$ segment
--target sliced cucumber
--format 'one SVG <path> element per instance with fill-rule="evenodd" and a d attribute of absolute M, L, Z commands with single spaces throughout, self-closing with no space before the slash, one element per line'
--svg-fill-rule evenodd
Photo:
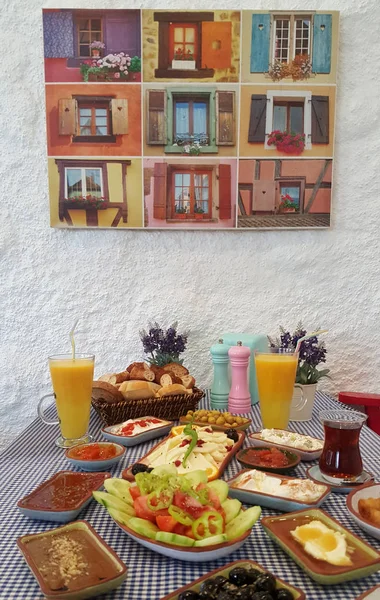
<path fill-rule="evenodd" d="M 224 481 L 220 479 L 215 479 L 217 480 L 210 481 L 207 485 L 207 487 L 211 488 L 215 491 L 218 496 L 221 503 L 225 501 L 228 495 L 229 489 L 228 484 Z"/>
<path fill-rule="evenodd" d="M 125 512 L 124 512 L 111 507 L 107 509 L 111 517 L 120 523 L 124 525 L 129 525 L 130 518 L 134 518 L 132 516 Z"/>
<path fill-rule="evenodd" d="M 136 517 L 132 517 L 128 522 L 127 525 L 129 528 L 143 536 L 151 539 L 155 539 L 156 535 L 159 530 L 155 524 L 150 521 Z"/>
<path fill-rule="evenodd" d="M 223 502 L 222 503 L 222 507 L 225 512 L 226 521 L 226 525 L 227 524 L 231 521 L 236 517 L 237 517 L 240 511 L 241 507 L 241 503 L 239 500 L 235 499 L 227 499 Z"/>
<path fill-rule="evenodd" d="M 175 465 L 173 464 L 166 464 L 162 465 L 159 465 L 152 470 L 151 473 L 152 475 L 161 476 L 177 476 L 177 469 Z"/>
<path fill-rule="evenodd" d="M 209 546 L 223 543 L 227 541 L 228 541 L 227 535 L 225 534 L 220 534 L 218 535 L 212 536 L 210 537 L 195 541 L 194 546 L 201 547 L 205 547 Z"/>
<path fill-rule="evenodd" d="M 225 533 L 226 533 L 229 541 L 237 538 L 244 534 L 247 531 L 252 528 L 260 516 L 261 512 L 261 507 L 257 506 L 254 506 L 244 511 L 240 511 L 240 513 L 226 525 Z"/>
<path fill-rule="evenodd" d="M 190 471 L 183 475 L 180 476 L 187 478 L 185 479 L 191 481 L 192 487 L 195 488 L 200 483 L 207 483 L 208 480 L 206 472 L 203 470 L 193 470 L 195 471 Z"/>
<path fill-rule="evenodd" d="M 174 545 L 183 546 L 194 546 L 195 540 L 186 536 L 171 533 L 162 531 L 159 531 L 155 537 L 156 541 Z"/>
<path fill-rule="evenodd" d="M 114 495 L 101 491 L 94 491 L 93 496 L 95 500 L 107 508 L 107 509 L 112 508 L 116 510 L 119 510 L 132 516 L 135 516 L 135 511 L 133 507 Z"/>
<path fill-rule="evenodd" d="M 131 505 L 133 505 L 133 500 L 130 493 L 129 489 L 131 485 L 128 481 L 118 478 L 109 478 L 104 481 L 104 486 L 107 491 L 114 496 L 118 498 Z"/>

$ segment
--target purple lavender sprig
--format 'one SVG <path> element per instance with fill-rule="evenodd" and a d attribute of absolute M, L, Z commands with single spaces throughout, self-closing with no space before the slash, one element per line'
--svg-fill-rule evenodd
<path fill-rule="evenodd" d="M 182 364 L 183 360 L 180 359 L 180 354 L 185 351 L 188 339 L 188 331 L 181 334 L 177 333 L 178 322 L 173 323 L 165 332 L 157 322 L 149 323 L 149 327 L 148 331 L 144 330 L 140 330 L 140 338 L 143 344 L 144 353 L 151 355 L 147 360 L 152 364 L 162 366 L 171 362 L 177 362 Z"/>
<path fill-rule="evenodd" d="M 302 342 L 299 351 L 299 357 L 296 378 L 296 382 L 304 385 L 317 383 L 323 377 L 328 377 L 329 369 L 318 370 L 316 367 L 320 364 L 326 362 L 326 357 L 327 351 L 323 342 L 319 342 L 316 336 Z M 297 344 L 298 340 L 306 335 L 307 331 L 303 327 L 300 322 L 293 334 L 292 334 L 283 327 L 280 327 L 280 336 L 276 338 L 268 337 L 271 348 L 286 348 L 295 349 Z"/>

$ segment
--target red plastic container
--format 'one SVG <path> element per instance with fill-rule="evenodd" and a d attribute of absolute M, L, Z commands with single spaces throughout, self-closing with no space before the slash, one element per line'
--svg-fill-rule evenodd
<path fill-rule="evenodd" d="M 365 412 L 368 416 L 367 425 L 380 436 L 380 394 L 373 394 L 349 392 L 339 392 L 339 401 L 348 405 L 364 406 Z"/>

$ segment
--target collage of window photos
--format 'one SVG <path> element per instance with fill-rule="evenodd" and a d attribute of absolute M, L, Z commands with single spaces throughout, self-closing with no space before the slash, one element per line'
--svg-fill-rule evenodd
<path fill-rule="evenodd" d="M 330 226 L 339 16 L 338 12 L 307 12 L 207 10 L 203 11 L 43 9 L 43 22 L 49 188 L 51 227 L 63 228 L 181 229 L 186 230 L 325 228 Z"/>

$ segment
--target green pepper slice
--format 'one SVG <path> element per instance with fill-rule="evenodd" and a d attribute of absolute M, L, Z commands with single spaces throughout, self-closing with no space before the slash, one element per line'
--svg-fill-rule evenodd
<path fill-rule="evenodd" d="M 202 539 L 223 533 L 224 523 L 223 518 L 221 514 L 215 511 L 206 511 L 196 520 L 192 524 L 192 531 L 196 539 Z"/>
<path fill-rule="evenodd" d="M 191 437 L 191 441 L 185 454 L 182 462 L 182 466 L 185 467 L 187 459 L 190 455 L 196 445 L 197 445 L 198 437 L 197 431 L 192 428 L 193 419 L 190 423 L 186 424 L 186 425 L 183 430 L 183 433 L 190 436 Z"/>
<path fill-rule="evenodd" d="M 158 491 L 154 491 L 150 493 L 147 497 L 147 505 L 150 510 L 156 511 L 168 508 L 171 504 L 173 499 L 173 492 L 169 490 L 162 490 Z"/>
<path fill-rule="evenodd" d="M 194 520 L 182 510 L 174 505 L 170 505 L 168 511 L 169 513 L 175 520 L 181 524 L 188 526 L 192 525 L 193 521 Z"/>

